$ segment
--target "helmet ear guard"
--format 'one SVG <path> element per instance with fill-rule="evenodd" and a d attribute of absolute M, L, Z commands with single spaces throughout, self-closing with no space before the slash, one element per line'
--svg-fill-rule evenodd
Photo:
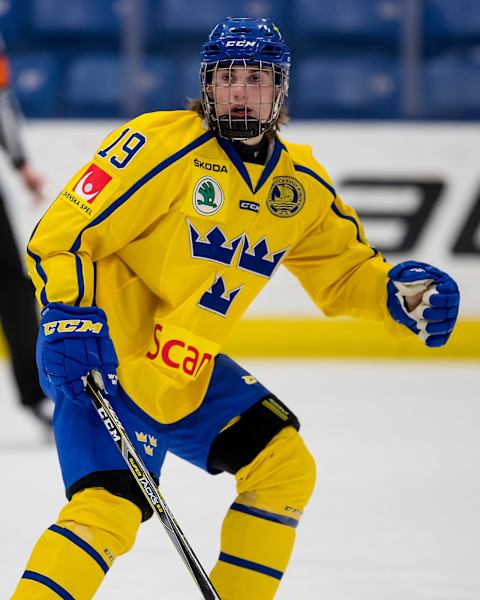
<path fill-rule="evenodd" d="M 275 128 L 282 107 L 288 92 L 288 87 L 290 64 L 290 52 L 279 30 L 270 19 L 236 18 L 229 17 L 217 25 L 212 31 L 207 42 L 202 46 L 201 57 L 200 81 L 203 109 L 211 129 L 221 136 L 233 140 L 242 140 L 258 136 L 262 133 Z M 269 100 L 269 117 L 260 119 L 249 117 L 246 107 L 244 116 L 234 115 L 228 110 L 228 114 L 221 114 L 212 89 L 212 82 L 216 81 L 216 74 L 219 69 L 227 69 L 230 74 L 234 68 L 238 69 L 242 67 L 246 70 L 255 66 L 261 71 L 272 70 L 273 100 Z"/>

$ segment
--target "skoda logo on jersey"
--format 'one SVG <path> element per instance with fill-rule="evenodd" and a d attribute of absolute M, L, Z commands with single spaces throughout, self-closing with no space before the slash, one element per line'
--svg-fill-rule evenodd
<path fill-rule="evenodd" d="M 195 210 L 202 215 L 209 216 L 218 212 L 222 206 L 224 201 L 224 195 L 221 187 L 216 180 L 210 177 L 205 177 L 200 179 L 195 187 L 193 198 L 193 202 Z"/>
<path fill-rule="evenodd" d="M 291 177 L 274 177 L 272 185 L 267 200 L 267 205 L 271 213 L 276 216 L 284 218 L 293 216 L 300 212 L 305 202 L 305 193 L 302 185 L 295 179 Z"/>

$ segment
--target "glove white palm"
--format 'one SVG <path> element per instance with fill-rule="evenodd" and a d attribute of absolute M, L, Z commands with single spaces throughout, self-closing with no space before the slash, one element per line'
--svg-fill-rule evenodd
<path fill-rule="evenodd" d="M 398 322 L 406 326 L 416 334 L 427 346 L 436 347 L 444 345 L 447 341 L 454 327 L 458 315 L 460 296 L 456 282 L 447 274 L 428 264 L 412 261 L 408 261 L 397 265 L 389 271 L 389 281 L 387 285 L 387 306 L 392 317 Z M 407 298 L 417 295 L 421 294 L 420 301 L 413 309 L 409 311 Z"/>

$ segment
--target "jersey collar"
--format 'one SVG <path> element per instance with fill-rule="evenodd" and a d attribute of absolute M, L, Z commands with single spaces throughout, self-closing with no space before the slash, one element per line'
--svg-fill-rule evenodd
<path fill-rule="evenodd" d="M 274 143 L 274 149 L 264 168 L 255 188 L 253 186 L 248 172 L 242 160 L 230 141 L 219 136 L 215 136 L 219 144 L 239 173 L 253 194 L 256 194 L 261 188 L 277 165 L 281 155 L 282 150 L 288 151 L 287 150 L 283 143 L 276 137 Z"/>

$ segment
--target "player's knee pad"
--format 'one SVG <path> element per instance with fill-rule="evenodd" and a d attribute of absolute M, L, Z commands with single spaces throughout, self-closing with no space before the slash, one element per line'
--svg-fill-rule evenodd
<path fill-rule="evenodd" d="M 251 463 L 272 439 L 283 429 L 288 425 L 299 431 L 300 426 L 298 419 L 282 402 L 272 395 L 268 395 L 256 403 L 239 416 L 234 422 L 219 433 L 212 443 L 209 454 L 208 468 L 211 473 L 218 473 L 224 471 L 234 474 L 247 464 Z"/>
<path fill-rule="evenodd" d="M 110 471 L 100 471 L 92 473 L 82 478 L 66 490 L 66 495 L 69 500 L 80 491 L 92 488 L 102 488 L 114 495 L 128 500 L 137 506 L 140 510 L 142 514 L 142 522 L 147 520 L 152 516 L 153 511 L 149 503 L 145 497 L 133 475 L 128 470 L 112 470 Z M 158 478 L 151 473 L 152 477 L 157 484 Z"/>
<path fill-rule="evenodd" d="M 237 502 L 262 510 L 279 514 L 298 520 L 313 492 L 315 484 L 316 474 L 315 462 L 299 433 L 292 427 L 288 427 L 281 430 L 259 454 L 254 460 L 236 473 L 238 495 Z"/>
<path fill-rule="evenodd" d="M 75 494 L 69 503 L 63 508 L 58 517 L 57 524 L 69 530 L 93 546 L 101 549 L 108 548 L 109 557 L 113 559 L 131 549 L 135 540 L 137 532 L 141 522 L 141 513 L 138 507 L 128 500 L 114 495 L 102 488 L 89 488 Z"/>

